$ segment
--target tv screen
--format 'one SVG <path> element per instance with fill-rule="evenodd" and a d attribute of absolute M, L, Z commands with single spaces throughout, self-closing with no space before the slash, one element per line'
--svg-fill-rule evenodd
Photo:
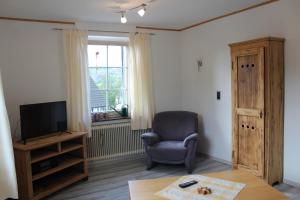
<path fill-rule="evenodd" d="M 67 129 L 66 103 L 64 100 L 59 102 L 54 102 L 44 103 L 25 105 L 20 105 L 21 128 L 21 138 L 25 141 L 26 139 L 43 136 L 48 134 L 66 131 Z"/>

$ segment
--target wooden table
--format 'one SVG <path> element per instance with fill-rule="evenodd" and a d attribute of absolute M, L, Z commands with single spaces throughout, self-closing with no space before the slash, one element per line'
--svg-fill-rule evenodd
<path fill-rule="evenodd" d="M 246 171 L 242 170 L 232 170 L 227 171 L 215 173 L 203 174 L 206 176 L 223 179 L 225 180 L 238 182 L 246 184 L 246 186 L 239 194 L 236 199 L 243 200 L 274 200 L 289 199 L 280 192 L 270 186 L 262 180 L 253 175 Z M 165 198 L 161 198 L 155 195 L 154 194 L 167 186 L 178 179 L 180 177 L 167 177 L 169 178 L 152 179 L 146 180 L 142 180 L 128 181 L 129 185 L 130 199 L 133 200 L 165 200 Z"/>

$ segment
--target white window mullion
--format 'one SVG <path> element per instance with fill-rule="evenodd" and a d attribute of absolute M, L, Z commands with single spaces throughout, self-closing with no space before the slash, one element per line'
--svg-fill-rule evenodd
<path fill-rule="evenodd" d="M 125 104 L 125 95 L 124 91 L 125 87 L 124 89 L 125 84 L 124 73 L 124 48 L 122 45 L 121 49 L 121 53 L 122 59 L 121 57 L 122 63 L 122 68 L 121 66 L 122 72 L 122 85 L 120 93 L 121 93 L 122 97 L 121 96 L 122 100 L 122 103 Z"/>
<path fill-rule="evenodd" d="M 108 70 L 109 72 L 108 67 L 108 56 L 109 58 L 108 53 L 109 55 L 108 50 L 108 46 L 106 46 L 107 50 L 106 66 L 106 73 L 107 71 L 106 76 L 106 112 L 108 112 L 109 108 L 108 102 L 109 104 L 108 97 L 108 76 L 109 78 L 108 74 Z"/>

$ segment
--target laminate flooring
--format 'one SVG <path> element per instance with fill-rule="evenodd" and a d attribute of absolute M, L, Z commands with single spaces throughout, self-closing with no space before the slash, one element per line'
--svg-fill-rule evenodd
<path fill-rule="evenodd" d="M 187 175 L 186 171 L 183 165 L 167 165 L 159 164 L 148 172 L 145 167 L 145 163 L 143 158 L 139 156 L 127 160 L 99 161 L 89 161 L 89 177 L 88 181 L 81 181 L 58 192 L 48 197 L 47 200 L 122 200 L 128 200 L 129 198 L 128 180 L 150 179 L 173 176 Z M 206 157 L 198 157 L 196 160 L 195 169 L 192 173 L 205 173 L 222 171 L 231 169 L 230 165 L 222 163 Z M 300 189 L 283 183 L 274 187 L 281 191 L 294 200 L 300 200 Z"/>

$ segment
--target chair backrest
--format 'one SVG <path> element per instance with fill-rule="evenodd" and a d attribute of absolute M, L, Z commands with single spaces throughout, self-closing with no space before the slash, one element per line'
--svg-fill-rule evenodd
<path fill-rule="evenodd" d="M 196 113 L 185 111 L 168 111 L 166 112 L 161 112 L 156 114 L 153 121 L 153 132 L 157 133 L 160 136 L 161 140 L 171 140 L 182 141 L 188 136 L 193 133 L 198 132 L 198 116 Z"/>

